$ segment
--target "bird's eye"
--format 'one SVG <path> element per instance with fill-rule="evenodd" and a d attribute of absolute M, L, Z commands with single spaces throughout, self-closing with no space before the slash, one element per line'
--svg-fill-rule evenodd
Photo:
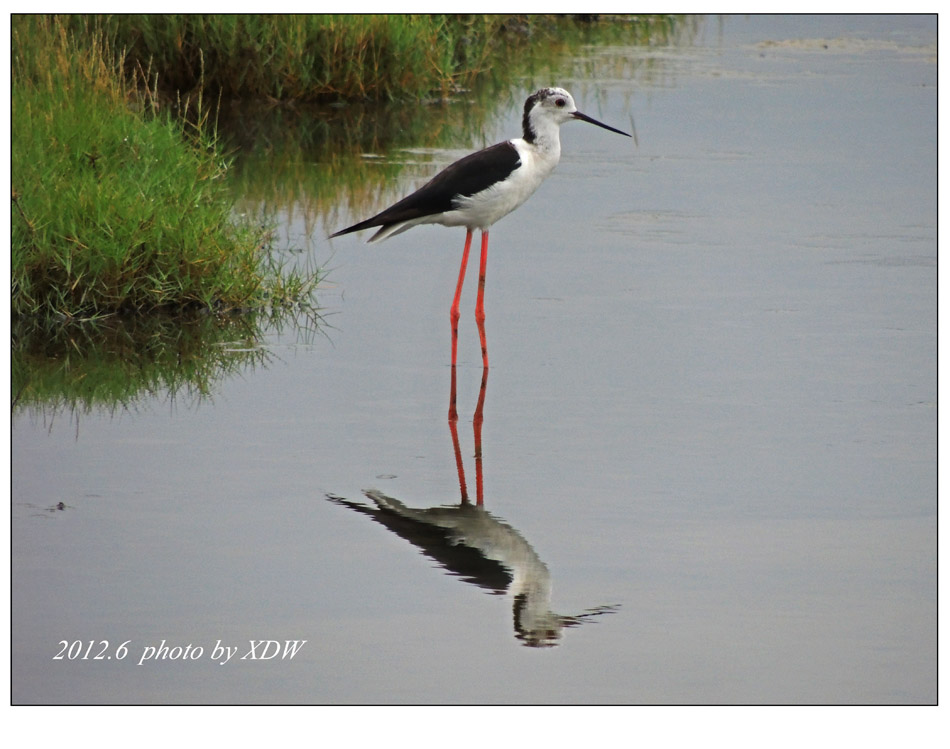
<path fill-rule="evenodd" d="M 557 107 L 561 108 L 565 106 L 566 102 L 563 98 L 560 98 L 556 99 L 555 103 Z"/>

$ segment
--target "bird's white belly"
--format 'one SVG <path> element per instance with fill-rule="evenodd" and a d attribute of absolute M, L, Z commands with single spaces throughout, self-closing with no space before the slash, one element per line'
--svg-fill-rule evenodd
<path fill-rule="evenodd" d="M 465 226 L 469 228 L 485 230 L 524 203 L 550 174 L 557 162 L 553 161 L 534 159 L 530 169 L 526 165 L 532 162 L 523 158 L 523 163 L 507 179 L 471 196 L 460 198 L 456 201 L 456 210 L 445 213 L 439 222 L 447 226 Z"/>

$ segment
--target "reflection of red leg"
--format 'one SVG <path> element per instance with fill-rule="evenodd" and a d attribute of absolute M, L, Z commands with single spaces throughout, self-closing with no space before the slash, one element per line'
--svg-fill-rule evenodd
<path fill-rule="evenodd" d="M 467 230 L 466 238 L 456 290 L 452 306 L 450 310 L 450 318 L 452 333 L 452 367 L 456 366 L 457 343 L 458 329 L 458 322 L 460 315 L 459 309 L 460 297 L 464 281 L 473 233 L 471 229 Z"/>
<path fill-rule="evenodd" d="M 481 237 L 481 252 L 478 290 L 475 313 L 481 344 L 483 360 L 483 368 L 487 369 L 489 365 L 488 360 L 486 338 L 484 327 L 485 316 L 484 305 L 484 296 L 488 241 L 488 231 L 483 229 Z"/>
<path fill-rule="evenodd" d="M 461 496 L 461 502 L 464 504 L 468 502 L 467 488 L 465 478 L 463 461 L 459 441 L 457 429 L 456 386 L 456 368 L 453 366 L 451 370 L 451 380 L 450 403 L 448 416 L 449 426 L 452 438 L 458 474 Z"/>
<path fill-rule="evenodd" d="M 483 481 L 482 458 L 482 435 L 483 413 L 487 382 L 488 370 L 487 363 L 483 370 L 479 396 L 473 420 L 474 441 L 475 449 L 476 487 L 476 499 L 478 507 L 483 505 Z"/>

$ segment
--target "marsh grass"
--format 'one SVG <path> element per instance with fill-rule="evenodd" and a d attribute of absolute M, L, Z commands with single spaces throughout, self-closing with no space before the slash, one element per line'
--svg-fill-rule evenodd
<path fill-rule="evenodd" d="M 218 151 L 208 107 L 197 97 L 179 102 L 187 118 L 159 113 L 154 77 L 148 67 L 129 73 L 124 58 L 98 29 L 80 40 L 57 18 L 33 16 L 16 18 L 13 25 L 12 104 L 12 311 L 14 315 L 56 315 L 69 318 L 161 310 L 249 307 L 311 287 L 317 279 L 288 278 L 266 267 L 269 234 L 264 227 L 232 220 L 233 198 L 225 182 L 228 164 Z"/>
<path fill-rule="evenodd" d="M 229 98 L 305 101 L 352 99 L 401 99 L 447 95 L 460 85 L 465 85 L 489 66 L 489 59 L 513 25 L 511 16 L 483 15 L 265 15 L 172 15 L 106 16 L 96 22 L 120 46 L 127 49 L 131 64 L 150 60 L 162 71 L 161 86 L 170 91 L 190 91 L 202 85 Z M 90 19 L 74 17 L 74 27 L 89 29 Z"/>

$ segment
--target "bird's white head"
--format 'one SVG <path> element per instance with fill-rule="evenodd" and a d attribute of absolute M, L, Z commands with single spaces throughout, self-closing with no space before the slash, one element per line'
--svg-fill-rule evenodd
<path fill-rule="evenodd" d="M 585 121 L 611 131 L 630 137 L 628 134 L 607 125 L 579 112 L 571 94 L 564 89 L 554 87 L 541 89 L 529 96 L 525 103 L 523 119 L 523 139 L 529 143 L 542 142 L 547 139 L 557 140 L 559 126 L 568 120 L 575 119 Z"/>

